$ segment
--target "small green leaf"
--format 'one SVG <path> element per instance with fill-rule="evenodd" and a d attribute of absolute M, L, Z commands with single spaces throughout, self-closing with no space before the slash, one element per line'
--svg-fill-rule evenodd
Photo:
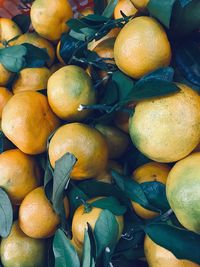
<path fill-rule="evenodd" d="M 149 9 L 150 14 L 156 18 L 160 21 L 168 28 L 170 27 L 170 23 L 172 14 L 173 7 L 176 0 L 161 0 L 163 1 L 155 0 L 150 0 L 147 6 L 148 11 Z"/>
<path fill-rule="evenodd" d="M 70 154 L 71 153 L 66 153 L 66 154 L 56 161 L 53 177 L 53 191 L 52 200 L 53 206 L 55 211 L 59 214 L 61 213 L 61 209 L 62 205 L 61 204 L 63 201 L 64 196 L 64 192 L 67 187 L 69 183 L 70 177 L 71 172 L 77 160 L 74 155 Z"/>
<path fill-rule="evenodd" d="M 77 253 L 75 249 L 69 240 L 61 229 L 58 229 L 55 234 L 53 244 L 53 249 L 55 260 L 55 267 L 64 267 L 68 266 L 73 267 L 80 267 L 80 262 Z"/>
<path fill-rule="evenodd" d="M 83 255 L 83 258 L 82 267 L 93 267 L 96 260 L 96 243 L 92 229 L 90 225 L 88 223 L 88 227 L 89 228 L 85 229 L 84 238 Z"/>
<path fill-rule="evenodd" d="M 94 235 L 96 240 L 97 248 L 97 256 L 100 256 L 102 252 L 107 248 L 105 247 L 109 247 L 110 251 L 113 251 L 116 245 L 118 239 L 119 231 L 119 226 L 117 221 L 115 217 L 111 212 L 107 210 L 103 210 L 100 214 L 98 219 L 95 225 L 94 231 Z"/>
<path fill-rule="evenodd" d="M 182 7 L 184 7 L 189 4 L 189 3 L 193 1 L 194 0 L 179 0 Z"/>
<path fill-rule="evenodd" d="M 107 17 L 94 14 L 90 14 L 83 18 L 84 21 L 88 21 L 92 22 L 90 21 L 97 23 L 101 22 L 99 23 L 104 23 L 108 21 L 108 18 Z"/>
<path fill-rule="evenodd" d="M 6 69 L 12 72 L 20 72 L 20 71 L 26 64 L 25 56 L 27 55 L 27 48 L 21 45 L 17 45 L 15 46 L 8 47 L 1 49 L 0 50 L 0 61 Z"/>
<path fill-rule="evenodd" d="M 83 28 L 87 28 L 88 25 L 84 22 L 82 20 L 73 18 L 73 19 L 68 20 L 66 23 L 68 27 L 72 30 L 76 32 L 79 32 L 80 34 L 80 30 Z"/>
<path fill-rule="evenodd" d="M 109 0 L 108 3 L 107 7 L 104 9 L 106 10 L 104 10 L 102 15 L 108 18 L 112 17 L 114 10 L 118 2 L 118 0 Z"/>
<path fill-rule="evenodd" d="M 8 196 L 6 192 L 1 188 L 0 189 L 0 225 L 0 236 L 4 238 L 8 236 L 11 230 L 13 219 L 13 212 L 12 205 Z"/>
<path fill-rule="evenodd" d="M 12 19 L 19 27 L 23 33 L 25 33 L 29 30 L 30 24 L 31 23 L 30 16 L 28 15 L 23 14 L 19 14 L 15 16 Z"/>
<path fill-rule="evenodd" d="M 170 251 L 179 259 L 183 259 L 192 261 L 197 263 L 200 264 L 200 256 L 199 249 L 200 239 L 200 235 L 197 234 L 193 232 L 166 224 L 162 223 L 153 223 L 148 225 L 144 226 L 144 230 L 146 233 L 154 242 Z"/>
<path fill-rule="evenodd" d="M 142 82 L 155 79 L 160 80 L 168 81 L 169 82 L 173 82 L 174 73 L 174 69 L 171 67 L 162 67 L 164 68 L 160 68 L 146 75 L 140 79 L 137 83 L 138 84 L 140 84 Z"/>
<path fill-rule="evenodd" d="M 113 214 L 118 216 L 123 215 L 126 211 L 127 210 L 126 206 L 120 204 L 120 203 L 116 198 L 111 196 L 112 197 L 107 197 L 99 199 L 91 203 L 92 206 L 95 207 L 103 209 L 106 209 L 113 213 Z"/>
<path fill-rule="evenodd" d="M 94 13 L 100 15 L 101 15 L 106 6 L 107 2 L 106 0 L 100 0 L 102 1 L 96 0 L 94 0 Z"/>
<path fill-rule="evenodd" d="M 105 87 L 104 93 L 100 102 L 101 104 L 110 105 L 115 104 L 119 99 L 118 87 L 117 86 L 115 82 L 113 82 L 110 78 Z"/>

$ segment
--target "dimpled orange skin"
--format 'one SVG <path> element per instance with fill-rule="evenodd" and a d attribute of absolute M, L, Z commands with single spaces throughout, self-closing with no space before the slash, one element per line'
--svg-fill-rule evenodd
<path fill-rule="evenodd" d="M 88 212 L 84 212 L 85 208 L 83 205 L 80 205 L 76 210 L 73 217 L 72 224 L 72 231 L 73 239 L 75 243 L 79 248 L 82 247 L 84 240 L 84 235 L 85 229 L 87 228 L 87 224 L 88 222 L 93 230 L 95 227 L 96 222 L 98 219 L 100 215 L 100 214 L 103 210 L 100 208 L 93 207 L 91 211 L 87 213 Z M 123 229 L 124 225 L 124 221 L 123 216 L 115 216 L 116 219 L 118 223 L 119 228 L 118 239 L 120 239 Z M 86 202 L 91 203 L 103 197 L 97 197 L 99 198 L 93 198 Z"/>
<path fill-rule="evenodd" d="M 149 162 L 139 167 L 134 171 L 132 176 L 134 180 L 140 184 L 140 183 L 156 181 L 162 183 L 162 184 L 166 184 L 167 178 L 171 168 L 168 165 L 156 162 Z M 133 201 L 131 201 L 133 207 L 137 215 L 144 219 L 151 219 L 159 215 L 159 213 L 148 210 L 142 207 L 142 206 L 137 203 Z"/>
<path fill-rule="evenodd" d="M 116 65 L 120 68 L 119 69 L 129 76 L 133 78 L 138 79 L 147 74 L 159 68 L 169 66 L 171 59 L 171 51 L 170 44 L 168 40 L 167 36 L 162 26 L 153 18 L 143 16 L 135 18 L 126 24 L 117 37 L 114 48 L 114 53 Z"/>
<path fill-rule="evenodd" d="M 0 156 L 0 185 L 8 194 L 11 200 L 12 204 L 19 205 L 27 194 L 34 189 L 40 185 L 41 173 L 39 167 L 37 163 L 33 157 L 25 154 L 18 149 L 13 149 L 3 152 Z"/>
<path fill-rule="evenodd" d="M 131 0 L 131 1 L 137 9 L 142 10 L 146 7 L 149 1 L 150 0 Z"/>
<path fill-rule="evenodd" d="M 181 91 L 177 93 L 168 96 L 142 101 L 136 105 L 135 112 L 129 121 L 129 130 L 131 138 L 136 147 L 145 155 L 152 160 L 159 162 L 175 162 L 185 157 L 192 152 L 194 148 L 198 145 L 200 138 L 200 97 L 196 92 L 187 86 L 182 84 L 177 84 Z"/>
<path fill-rule="evenodd" d="M 47 84 L 48 80 L 51 75 L 51 71 L 48 68 L 45 67 L 41 68 L 26 68 L 20 71 L 18 78 L 15 80 L 12 86 L 13 93 L 15 94 L 19 92 L 26 91 L 37 91 L 48 88 L 47 87 Z"/>
<path fill-rule="evenodd" d="M 16 145 L 19 149 L 25 153 L 30 154 L 39 154 L 46 151 L 46 146 L 47 140 L 49 136 L 59 125 L 59 121 L 50 108 L 46 97 L 38 92 L 30 91 L 26 91 L 15 94 L 8 102 L 5 106 L 2 113 L 2 131 L 10 141 Z"/>
<path fill-rule="evenodd" d="M 57 227 L 60 222 L 59 216 L 55 213 L 52 207 L 45 194 L 44 189 L 43 187 L 38 187 L 32 191 L 26 196 L 21 205 L 19 211 L 19 225 L 23 232 L 30 237 L 35 238 L 47 238 L 51 236 L 55 233 Z"/>
<path fill-rule="evenodd" d="M 54 169 L 55 165 L 55 162 L 63 156 L 67 152 L 74 154 L 78 161 L 75 165 L 71 173 L 71 178 L 76 180 L 80 180 L 95 177 L 105 170 L 108 160 L 108 149 L 106 141 L 103 136 L 99 131 L 84 124 L 80 123 L 70 123 L 60 127 L 56 132 L 52 138 L 49 145 L 49 157 L 51 165 Z"/>
<path fill-rule="evenodd" d="M 200 265 L 190 261 L 186 260 L 180 260 L 175 257 L 173 253 L 166 249 L 158 245 L 154 242 L 147 236 L 145 237 L 144 246 L 144 251 L 149 267 L 199 267 Z"/>
<path fill-rule="evenodd" d="M 4 107 L 8 101 L 13 95 L 8 89 L 4 87 L 0 87 L 0 120 L 2 117 L 2 112 Z"/>
<path fill-rule="evenodd" d="M 62 34 L 63 33 L 67 31 L 69 29 L 66 23 L 67 21 L 73 17 L 73 14 L 72 9 L 68 1 L 69 0 L 51 0 L 49 3 L 49 0 L 35 0 L 32 5 L 30 13 L 32 23 L 35 30 L 38 34 L 45 38 L 49 40 L 56 41 L 60 39 Z"/>
<path fill-rule="evenodd" d="M 92 82 L 90 77 L 85 71 L 85 70 L 77 66 L 69 65 L 62 68 L 57 71 L 49 78 L 47 87 L 47 91 L 48 101 L 50 106 L 53 111 L 59 118 L 70 121 L 80 121 L 87 117 L 90 113 L 89 109 L 80 111 L 78 109 L 81 104 L 86 105 L 90 105 L 95 104 L 96 100 L 95 91 L 92 86 Z"/>
<path fill-rule="evenodd" d="M 119 0 L 119 1 L 114 10 L 114 19 L 118 19 L 123 18 L 122 13 L 121 15 L 121 11 L 127 16 L 135 15 L 137 12 L 138 11 L 135 7 L 130 0 Z"/>
<path fill-rule="evenodd" d="M 50 67 L 53 63 L 55 59 L 55 50 L 52 44 L 47 40 L 39 35 L 35 32 L 31 33 L 26 33 L 20 36 L 15 40 L 12 43 L 11 41 L 11 45 L 19 45 L 24 43 L 28 43 L 33 45 L 37 47 L 42 49 L 46 49 L 46 51 L 48 54 L 50 58 L 47 62 L 47 65 Z"/>

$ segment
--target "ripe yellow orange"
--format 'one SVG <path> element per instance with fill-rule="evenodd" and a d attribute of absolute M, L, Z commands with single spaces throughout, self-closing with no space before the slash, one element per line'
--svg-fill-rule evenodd
<path fill-rule="evenodd" d="M 3 87 L 8 85 L 8 84 L 12 78 L 13 77 L 13 73 L 8 70 L 4 67 L 2 63 L 0 63 L 0 84 L 1 88 L 3 85 Z"/>
<path fill-rule="evenodd" d="M 154 242 L 147 236 L 145 238 L 144 246 L 144 250 L 145 254 L 149 267 L 195 267 L 199 267 L 200 265 L 190 261 L 186 260 L 181 260 L 177 259 L 173 253 L 166 249 L 158 245 Z"/>
<path fill-rule="evenodd" d="M 198 145 L 200 138 L 200 97 L 196 92 L 187 86 L 182 84 L 177 84 L 181 91 L 172 95 L 142 101 L 136 105 L 135 112 L 130 119 L 129 125 L 130 135 L 134 144 L 142 153 L 154 161 L 163 162 L 172 162 L 177 161 L 185 157 L 192 152 L 194 148 Z"/>
<path fill-rule="evenodd" d="M 132 3 L 131 0 L 119 0 L 114 10 L 114 18 L 117 19 L 123 18 L 122 14 L 120 13 L 122 12 L 127 16 L 131 16 L 136 14 L 138 10 L 136 8 Z"/>
<path fill-rule="evenodd" d="M 4 107 L 8 101 L 12 96 L 13 95 L 8 89 L 4 87 L 0 87 L 0 120 L 2 117 L 2 112 Z"/>
<path fill-rule="evenodd" d="M 23 232 L 30 237 L 35 238 L 46 238 L 52 236 L 55 232 L 57 227 L 60 222 L 59 216 L 56 214 L 46 196 L 43 187 L 38 187 L 32 191 L 26 196 L 21 205 L 19 211 L 19 225 Z"/>
<path fill-rule="evenodd" d="M 146 17 L 147 16 L 142 16 L 133 19 L 125 25 L 118 35 L 115 43 L 114 50 L 115 61 L 120 70 L 131 77 L 138 79 L 147 74 L 159 68 L 163 67 L 168 66 L 171 60 L 171 47 L 164 29 L 154 18 Z"/>
<path fill-rule="evenodd" d="M 1 174 L 0 179 L 0 187 L 4 188 L 9 195 L 9 196 L 13 205 L 19 205 L 27 194 L 34 189 L 40 185 L 41 173 L 38 165 L 35 159 L 31 156 L 25 154 L 18 149 L 13 149 L 3 152 L 0 156 L 0 170 Z"/>
<path fill-rule="evenodd" d="M 19 92 L 26 91 L 37 91 L 48 88 L 47 87 L 47 84 L 48 80 L 51 75 L 51 73 L 49 69 L 45 67 L 41 67 L 43 68 L 26 68 L 20 71 L 20 72 L 17 78 L 12 85 L 12 89 L 14 94 Z"/>
<path fill-rule="evenodd" d="M 49 78 L 47 88 L 48 101 L 53 111 L 59 118 L 70 121 L 79 121 L 85 118 L 89 115 L 90 111 L 86 110 L 79 111 L 78 109 L 81 104 L 89 105 L 94 104 L 96 100 L 94 87 L 93 89 L 91 79 L 87 73 L 81 68 L 77 66 L 70 65 L 62 68 L 57 71 Z"/>
<path fill-rule="evenodd" d="M 10 141 L 16 145 L 19 149 L 25 153 L 30 154 L 40 154 L 46 150 L 46 144 L 48 136 L 59 126 L 59 122 L 58 118 L 54 115 L 50 108 L 46 97 L 38 92 L 30 91 L 25 91 L 16 94 L 8 101 L 3 110 L 2 115 L 2 131 Z"/>
<path fill-rule="evenodd" d="M 14 21 L 8 18 L 0 18 L 0 42 L 2 43 L 6 42 L 5 43 L 22 34 L 22 33 L 20 29 Z"/>
<path fill-rule="evenodd" d="M 48 1 L 50 0 L 35 0 L 32 5 L 30 13 L 32 23 L 34 28 L 37 33 L 48 40 L 57 41 L 61 38 L 62 33 L 68 31 L 68 27 L 66 23 L 67 21 L 73 17 L 73 14 L 72 9 L 68 1 L 69 0 L 51 0 L 51 2 Z"/>
<path fill-rule="evenodd" d="M 140 184 L 146 182 L 151 182 L 156 181 L 161 183 L 165 185 L 166 183 L 170 168 L 168 165 L 160 163 L 154 162 L 149 162 L 137 168 L 133 173 L 133 179 Z M 144 219 L 151 219 L 159 215 L 159 213 L 143 208 L 141 205 L 133 201 L 131 201 L 134 209 L 137 215 Z"/>
<path fill-rule="evenodd" d="M 1 260 L 3 264 L 4 267 L 36 267 L 41 267 L 45 266 L 45 261 L 46 247 L 45 240 L 40 240 L 31 238 L 24 234 L 21 230 L 19 226 L 17 221 L 15 221 L 12 226 L 11 232 L 7 238 L 3 238 L 1 244 Z"/>
<path fill-rule="evenodd" d="M 49 147 L 49 157 L 51 165 L 54 169 L 55 165 L 55 162 L 63 156 L 67 152 L 74 154 L 78 161 L 75 165 L 71 173 L 71 178 L 73 179 L 80 180 L 89 178 L 93 178 L 97 176 L 105 170 L 107 164 L 108 158 L 108 150 L 106 141 L 101 133 L 97 130 L 84 124 L 80 123 L 70 123 L 60 127 L 55 133 L 50 142 Z"/>
<path fill-rule="evenodd" d="M 150 0 L 131 0 L 131 1 L 136 8 L 140 10 L 143 10 L 147 5 L 149 1 Z"/>

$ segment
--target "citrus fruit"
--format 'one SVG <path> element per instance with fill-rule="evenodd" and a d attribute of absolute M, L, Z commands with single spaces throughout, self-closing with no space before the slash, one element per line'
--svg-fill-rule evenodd
<path fill-rule="evenodd" d="M 51 75 L 51 73 L 49 69 L 45 67 L 41 67 L 43 68 L 26 68 L 20 71 L 20 72 L 17 78 L 12 85 L 12 89 L 14 94 L 23 91 L 37 91 L 48 88 L 47 87 L 47 84 L 48 80 Z"/>
<path fill-rule="evenodd" d="M 62 58 L 60 54 L 60 51 L 61 41 L 59 41 L 56 48 L 56 54 L 57 58 L 60 63 L 60 64 L 65 65 L 66 65 L 64 60 Z"/>
<path fill-rule="evenodd" d="M 200 265 L 197 264 L 187 260 L 181 260 L 177 259 L 173 253 L 166 249 L 158 245 L 154 242 L 147 236 L 145 238 L 144 246 L 144 250 L 147 262 L 148 262 L 149 267 L 170 267 L 199 267 Z"/>
<path fill-rule="evenodd" d="M 51 73 L 51 74 L 55 73 L 55 72 L 65 66 L 61 65 L 63 64 L 57 63 L 53 65 L 52 65 L 50 69 Z"/>
<path fill-rule="evenodd" d="M 129 129 L 132 140 L 136 147 L 145 155 L 154 161 L 163 162 L 172 162 L 177 161 L 187 156 L 198 145 L 200 138 L 200 99 L 198 94 L 186 85 L 181 84 L 177 84 L 181 91 L 172 95 L 142 101 L 136 105 L 135 111 L 134 115 L 130 118 Z"/>
<path fill-rule="evenodd" d="M 0 42 L 5 44 L 6 46 L 6 42 L 7 42 L 18 36 L 22 34 L 21 30 L 20 29 L 14 21 L 8 18 L 0 18 L 0 30 L 1 28 L 0 35 Z"/>
<path fill-rule="evenodd" d="M 147 5 L 149 1 L 150 0 L 131 0 L 131 1 L 136 8 L 140 10 L 143 10 Z"/>
<path fill-rule="evenodd" d="M 46 49 L 46 51 L 48 54 L 50 58 L 47 62 L 47 65 L 50 66 L 52 65 L 55 59 L 55 50 L 52 44 L 47 40 L 39 35 L 35 32 L 31 32 L 33 33 L 26 33 L 20 36 L 15 40 L 14 39 L 12 43 L 11 41 L 11 45 L 19 45 L 24 43 L 28 43 L 33 45 L 37 47 L 42 49 Z"/>
<path fill-rule="evenodd" d="M 8 89 L 4 87 L 0 87 L 0 120 L 2 117 L 2 112 L 4 107 L 8 101 L 12 96 L 13 95 Z"/>
<path fill-rule="evenodd" d="M 128 147 L 129 143 L 129 136 L 127 135 L 119 129 L 113 126 L 100 124 L 98 124 L 94 127 L 98 130 L 104 135 L 108 144 L 109 154 L 109 159 L 118 159 L 124 154 Z"/>
<path fill-rule="evenodd" d="M 0 63 L 0 84 L 1 88 L 3 85 L 3 87 L 8 85 L 8 84 L 12 78 L 13 77 L 13 73 L 6 69 L 2 63 Z"/>
<path fill-rule="evenodd" d="M 11 200 L 12 204 L 17 205 L 21 203 L 24 198 L 29 192 L 38 187 L 40 183 L 41 175 L 39 167 L 37 163 L 33 157 L 25 154 L 18 149 L 12 149 L 4 152 L 0 155 L 0 170 L 1 174 L 0 179 L 0 186 L 7 191 Z"/>
<path fill-rule="evenodd" d="M 57 71 L 50 77 L 48 81 L 47 90 L 48 100 L 51 107 L 55 114 L 60 118 L 70 121 L 78 121 L 83 119 L 87 117 L 90 111 L 86 110 L 78 111 L 78 109 L 80 104 L 90 105 L 95 103 L 95 91 L 92 86 L 92 81 L 88 74 L 81 68 L 77 66 L 70 65 L 62 68 Z"/>
<path fill-rule="evenodd" d="M 109 160 L 106 168 L 105 172 L 102 173 L 96 177 L 96 179 L 97 181 L 111 184 L 112 182 L 112 176 L 111 171 L 113 170 L 119 173 L 119 174 L 123 174 L 123 169 L 121 165 L 117 162 L 112 160 Z"/>
<path fill-rule="evenodd" d="M 72 222 L 72 231 L 73 239 L 75 243 L 78 247 L 82 247 L 84 240 L 84 234 L 86 228 L 87 230 L 87 224 L 88 222 L 93 230 L 102 210 L 101 208 L 93 207 L 92 208 L 89 204 L 103 197 L 98 197 L 100 198 L 95 198 L 91 199 L 84 205 L 79 206 L 76 210 L 73 217 Z M 123 216 L 115 216 L 118 223 L 119 228 L 118 235 L 118 239 L 120 239 L 123 229 L 124 223 Z M 89 210 L 87 210 L 87 206 L 89 206 Z"/>
<path fill-rule="evenodd" d="M 1 244 L 1 260 L 3 264 L 4 267 L 36 267 L 41 267 L 45 266 L 45 241 L 43 240 L 34 239 L 29 237 L 22 232 L 19 226 L 17 221 L 15 221 L 12 226 L 11 232 L 7 238 L 3 238 Z"/>
<path fill-rule="evenodd" d="M 77 159 L 77 162 L 74 167 L 71 173 L 71 178 L 78 180 L 90 178 L 94 178 L 95 177 L 105 170 L 107 164 L 108 158 L 108 150 L 106 141 L 101 133 L 97 130 L 84 124 L 80 123 L 70 123 L 60 127 L 55 133 L 50 142 L 49 147 L 49 156 L 50 162 L 53 168 L 55 167 L 55 162 L 63 156 L 67 152 L 74 154 Z"/>
<path fill-rule="evenodd" d="M 44 189 L 43 187 L 38 187 L 29 193 L 24 199 L 20 207 L 19 212 L 19 225 L 23 232 L 27 235 L 34 238 L 46 238 L 52 236 L 55 232 L 57 227 L 60 222 L 60 220 L 58 216 L 53 209 L 45 194 Z"/>
<path fill-rule="evenodd" d="M 152 182 L 154 181 L 159 182 L 165 185 L 166 183 L 170 168 L 168 165 L 160 163 L 154 162 L 149 162 L 137 168 L 133 173 L 133 179 L 140 184 L 143 183 L 148 182 Z M 144 219 L 151 219 L 159 215 L 159 213 L 143 208 L 141 205 L 133 201 L 131 201 L 134 209 L 137 215 Z"/>
<path fill-rule="evenodd" d="M 16 94 L 8 101 L 3 110 L 2 115 L 2 130 L 6 137 L 22 151 L 28 154 L 38 154 L 44 152 L 46 149 L 46 145 L 48 136 L 57 128 L 59 124 L 59 120 L 53 113 L 50 108 L 46 97 L 38 92 L 30 91 L 25 91 Z"/>
<path fill-rule="evenodd" d="M 69 0 L 51 0 L 49 3 L 49 0 L 35 0 L 32 5 L 30 13 L 31 19 L 32 24 L 36 32 L 43 37 L 49 40 L 55 41 L 59 40 L 63 32 L 69 31 L 66 22 L 73 17 L 73 14 L 72 9 L 68 1 Z"/>
<path fill-rule="evenodd" d="M 82 257 L 82 255 L 83 251 L 82 246 L 77 245 L 73 238 L 70 240 L 70 241 L 77 253 L 80 260 Z"/>
<path fill-rule="evenodd" d="M 122 14 L 120 13 L 122 12 L 127 16 L 131 16 L 136 14 L 138 10 L 135 7 L 130 0 L 119 0 L 114 10 L 114 19 L 118 19 L 123 18 Z"/>
<path fill-rule="evenodd" d="M 91 8 L 89 7 L 85 9 L 80 11 L 79 16 L 80 19 L 82 16 L 86 16 L 89 15 L 94 14 L 94 10 Z"/>
<path fill-rule="evenodd" d="M 127 23 L 120 32 L 116 39 L 114 50 L 115 61 L 120 70 L 131 77 L 138 79 L 147 74 L 159 68 L 163 67 L 168 66 L 171 60 L 171 51 L 170 44 L 168 40 L 167 36 L 162 26 L 153 18 L 142 16 L 134 19 Z"/>
<path fill-rule="evenodd" d="M 200 186 L 200 167 L 199 163 L 200 159 L 200 153 L 198 152 L 192 154 L 176 163 L 170 172 L 168 178 L 166 188 L 167 198 L 172 209 L 176 215 L 181 224 L 186 228 L 190 230 L 195 232 L 200 233 L 200 198 L 199 194 Z"/>

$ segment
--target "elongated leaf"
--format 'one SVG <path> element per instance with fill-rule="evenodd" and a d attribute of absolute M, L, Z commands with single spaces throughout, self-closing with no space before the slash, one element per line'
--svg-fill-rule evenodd
<path fill-rule="evenodd" d="M 102 1 L 96 0 L 94 0 L 94 13 L 100 15 L 101 15 L 106 6 L 107 2 L 106 0 L 100 0 Z"/>
<path fill-rule="evenodd" d="M 160 68 L 146 75 L 140 79 L 137 83 L 137 85 L 146 81 L 150 80 L 154 80 L 154 79 L 158 80 L 162 80 L 170 82 L 173 82 L 174 73 L 174 69 L 171 67 L 162 67 L 164 68 Z"/>
<path fill-rule="evenodd" d="M 15 16 L 12 19 L 19 27 L 23 33 L 26 33 L 28 30 L 30 26 L 31 20 L 30 21 L 30 16 L 28 15 L 23 14 L 19 14 Z"/>
<path fill-rule="evenodd" d="M 120 203 L 116 198 L 111 196 L 111 197 L 102 198 L 95 201 L 90 204 L 94 207 L 100 208 L 102 209 L 106 209 L 113 213 L 113 214 L 118 216 L 122 215 L 127 211 L 126 206 L 120 204 Z"/>
<path fill-rule="evenodd" d="M 173 7 L 176 0 L 161 0 L 163 1 L 155 0 L 150 0 L 147 6 L 148 9 L 151 15 L 152 15 L 160 21 L 168 28 L 170 27 L 170 23 L 172 14 Z"/>
<path fill-rule="evenodd" d="M 179 0 L 180 3 L 182 7 L 184 7 L 189 4 L 189 3 L 193 1 L 194 0 Z"/>
<path fill-rule="evenodd" d="M 55 234 L 53 244 L 53 249 L 55 260 L 55 267 L 64 267 L 68 266 L 73 267 L 80 267 L 80 262 L 76 251 L 72 244 L 70 242 L 70 240 L 69 240 L 61 229 L 58 229 Z"/>
<path fill-rule="evenodd" d="M 155 242 L 159 245 L 169 250 L 179 259 L 185 259 L 193 261 L 199 264 L 200 264 L 200 256 L 199 249 L 200 239 L 200 235 L 197 234 L 193 232 L 185 230 L 186 229 L 179 228 L 166 224 L 161 223 L 155 224 L 156 223 L 153 224 L 145 225 L 144 230 L 149 237 Z"/>
<path fill-rule="evenodd" d="M 88 229 L 85 229 L 84 238 L 83 254 L 83 258 L 82 267 L 93 267 L 96 259 L 96 243 L 91 226 L 88 223 Z"/>
<path fill-rule="evenodd" d="M 102 15 L 109 18 L 113 15 L 114 10 L 118 2 L 118 0 L 109 0 L 108 3 L 108 4 L 104 11 Z"/>
<path fill-rule="evenodd" d="M 115 217 L 111 212 L 107 210 L 103 210 L 100 214 L 98 219 L 95 225 L 94 231 L 94 235 L 96 240 L 97 246 L 97 256 L 100 256 L 103 251 L 106 247 L 109 247 L 110 250 L 113 251 L 116 245 L 118 239 L 119 231 L 119 226 Z"/>
<path fill-rule="evenodd" d="M 17 45 L 15 46 L 8 47 L 1 49 L 0 50 L 0 61 L 6 69 L 12 72 L 18 73 L 26 64 L 25 56 L 27 55 L 27 48 L 21 45 Z"/>
<path fill-rule="evenodd" d="M 61 209 L 61 204 L 63 201 L 64 196 L 64 192 L 69 182 L 70 178 L 70 174 L 77 160 L 74 155 L 70 154 L 71 153 L 67 153 L 57 161 L 56 162 L 53 177 L 53 193 L 52 198 L 53 206 L 55 210 L 59 215 L 61 212 L 60 207 Z"/>
<path fill-rule="evenodd" d="M 9 235 L 12 225 L 13 217 L 13 211 L 11 203 L 9 198 L 5 191 L 1 188 L 0 189 L 0 225 L 0 236 L 5 238 L 6 237 Z"/>

